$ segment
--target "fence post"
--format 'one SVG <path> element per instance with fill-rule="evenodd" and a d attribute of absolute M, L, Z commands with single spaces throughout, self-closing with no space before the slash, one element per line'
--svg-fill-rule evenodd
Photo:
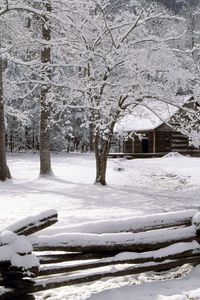
<path fill-rule="evenodd" d="M 35 255 L 31 253 L 33 249 L 31 243 L 23 236 L 19 236 L 11 232 L 7 231 L 1 234 L 1 241 L 2 247 L 0 247 L 2 251 L 2 255 L 0 264 L 1 268 L 0 272 L 1 276 L 1 282 L 3 287 L 12 289 L 11 291 L 7 291 L 3 294 L 2 299 L 31 300 L 35 298 L 28 295 L 33 292 L 33 282 L 29 278 L 37 276 L 39 269 L 39 261 Z"/>

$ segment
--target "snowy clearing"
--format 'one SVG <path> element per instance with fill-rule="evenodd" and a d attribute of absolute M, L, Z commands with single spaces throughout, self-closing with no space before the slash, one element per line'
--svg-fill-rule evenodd
<path fill-rule="evenodd" d="M 8 162 L 13 178 L 10 182 L 0 183 L 0 209 L 1 213 L 0 230 L 25 217 L 36 214 L 48 209 L 57 209 L 59 213 L 59 221 L 54 227 L 61 231 L 63 226 L 71 226 L 80 223 L 100 220 L 142 216 L 146 214 L 200 208 L 199 194 L 200 190 L 200 158 L 174 157 L 129 160 L 123 159 L 110 159 L 108 163 L 108 172 L 107 176 L 108 186 L 104 187 L 93 185 L 95 174 L 95 162 L 92 154 L 73 154 L 54 154 L 53 159 L 54 176 L 48 179 L 38 178 L 39 168 L 39 159 L 37 155 L 20 154 L 8 156 Z M 162 274 L 149 273 L 106 280 L 106 279 L 87 285 L 74 286 L 46 292 L 38 295 L 38 299 L 60 299 L 77 300 L 84 299 L 97 300 L 118 299 L 128 300 L 132 299 L 141 300 L 177 300 L 200 299 L 200 287 L 199 283 L 200 267 L 195 268 L 190 272 L 189 266 L 184 267 Z M 182 274 L 186 275 L 180 279 L 176 279 Z M 45 229 L 46 233 L 50 232 L 50 229 Z"/>

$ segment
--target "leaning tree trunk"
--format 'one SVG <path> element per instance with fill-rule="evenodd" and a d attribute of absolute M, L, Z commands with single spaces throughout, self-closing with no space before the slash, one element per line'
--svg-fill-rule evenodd
<path fill-rule="evenodd" d="M 5 131 L 5 125 L 4 112 L 3 93 L 3 62 L 0 56 L 0 181 L 4 181 L 11 178 L 10 172 L 6 162 L 6 150 Z"/>
<path fill-rule="evenodd" d="M 96 178 L 95 183 L 99 183 L 102 185 L 106 185 L 106 178 L 107 162 L 108 154 L 110 149 L 112 137 L 113 136 L 112 132 L 107 140 L 105 140 L 97 133 L 94 138 L 94 147 L 96 163 Z"/>
<path fill-rule="evenodd" d="M 51 175 L 52 173 L 51 165 L 50 142 L 50 133 L 49 126 L 50 112 L 50 108 L 48 102 L 48 94 L 50 90 L 49 86 L 44 85 L 41 89 L 41 94 L 40 105 L 41 109 L 40 124 L 40 175 L 43 176 Z M 48 17 L 44 16 L 44 22 L 42 28 L 42 35 L 43 39 L 47 42 L 51 40 L 51 30 L 49 27 L 49 21 Z M 41 60 L 44 66 L 46 66 L 51 60 L 51 51 L 50 46 L 44 46 L 44 47 L 41 52 Z M 47 2 L 46 7 L 47 11 L 51 13 L 51 5 Z M 49 77 L 51 73 L 47 73 L 47 77 Z"/>

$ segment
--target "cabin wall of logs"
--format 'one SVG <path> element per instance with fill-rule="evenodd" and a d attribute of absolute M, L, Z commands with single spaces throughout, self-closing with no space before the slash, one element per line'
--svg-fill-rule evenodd
<path fill-rule="evenodd" d="M 156 153 L 165 154 L 171 152 L 177 152 L 189 154 L 193 153 L 197 155 L 200 151 L 199 149 L 195 149 L 193 145 L 189 145 L 189 139 L 181 133 L 175 131 L 169 130 L 162 129 L 158 130 L 140 132 L 138 136 L 135 134 L 134 139 L 130 138 L 126 141 L 124 141 L 124 145 L 122 151 L 122 152 L 130 154 L 143 154 L 147 153 L 156 154 Z"/>
<path fill-rule="evenodd" d="M 52 225 L 58 221 L 57 212 L 52 210 L 27 218 L 11 226 L 0 232 L 0 299 L 34 299 L 34 293 L 50 289 L 77 284 L 82 284 L 102 279 L 102 278 L 128 275 L 151 271 L 162 271 L 188 264 L 196 265 L 200 263 L 200 212 L 193 210 L 152 215 L 142 217 L 94 222 L 68 227 L 60 233 Z M 50 234 L 46 235 L 40 231 L 50 226 Z"/>
<path fill-rule="evenodd" d="M 196 157 L 200 157 L 200 148 L 196 148 L 191 144 L 189 142 L 189 138 L 180 132 L 172 130 L 169 126 L 164 124 L 154 130 L 142 131 L 134 134 L 130 132 L 127 133 L 131 136 L 125 141 L 123 141 L 123 146 L 120 145 L 118 149 L 119 150 L 115 149 L 116 153 L 122 153 L 130 155 L 134 158 L 135 157 L 141 157 L 162 156 L 170 152 L 178 152 L 184 155 L 188 155 Z"/>

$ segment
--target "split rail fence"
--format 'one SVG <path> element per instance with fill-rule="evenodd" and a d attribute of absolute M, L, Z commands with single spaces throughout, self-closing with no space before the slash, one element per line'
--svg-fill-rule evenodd
<path fill-rule="evenodd" d="M 0 233 L 0 299 L 34 299 L 34 293 L 50 289 L 77 284 L 82 284 L 98 280 L 107 277 L 123 276 L 151 271 L 162 271 L 188 264 L 196 265 L 200 263 L 200 212 L 193 210 L 151 215 L 142 217 L 119 220 L 92 222 L 60 229 L 55 226 L 48 229 L 48 236 L 40 231 L 58 222 L 57 211 L 50 210 L 33 217 L 29 217 L 8 227 Z"/>

